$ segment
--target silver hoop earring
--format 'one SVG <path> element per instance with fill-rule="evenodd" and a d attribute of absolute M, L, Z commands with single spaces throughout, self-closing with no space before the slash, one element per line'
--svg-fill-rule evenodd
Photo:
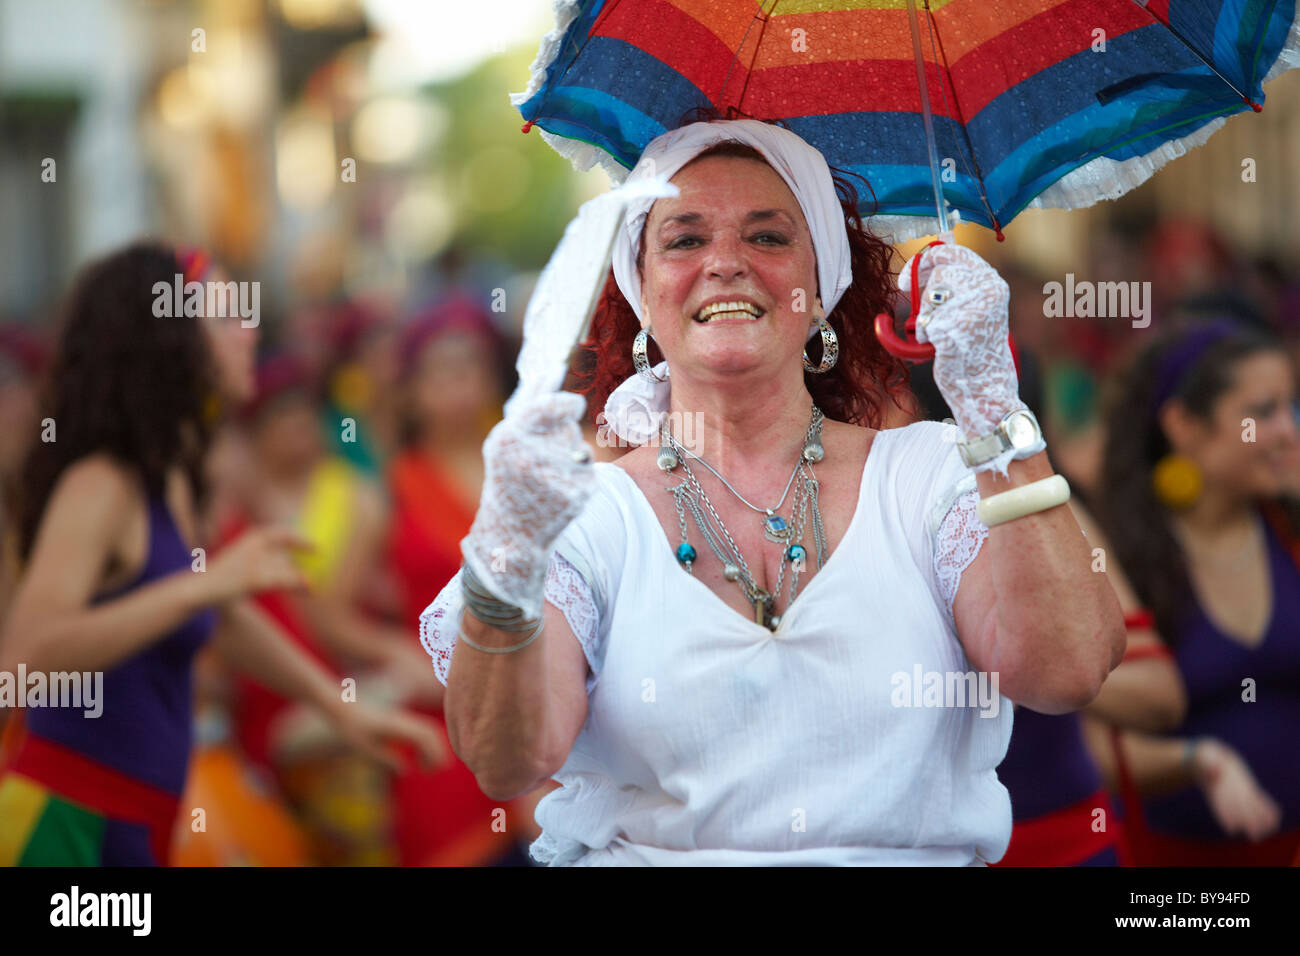
<path fill-rule="evenodd" d="M 642 378 L 654 383 L 661 383 L 667 381 L 667 377 L 660 377 L 655 374 L 649 363 L 647 354 L 648 334 L 647 328 L 643 327 L 638 332 L 633 342 L 632 351 L 634 366 L 637 372 Z"/>
<path fill-rule="evenodd" d="M 815 374 L 822 374 L 827 372 L 835 366 L 838 358 L 838 340 L 837 335 L 824 316 L 818 316 L 818 329 L 820 333 L 823 347 L 823 353 L 820 364 L 815 366 L 811 363 L 807 355 L 806 348 L 803 353 L 803 366 L 806 371 Z"/>

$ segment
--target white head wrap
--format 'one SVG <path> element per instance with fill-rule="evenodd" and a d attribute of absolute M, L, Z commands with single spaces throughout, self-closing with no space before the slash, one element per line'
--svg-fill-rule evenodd
<path fill-rule="evenodd" d="M 666 182 L 699 153 L 718 142 L 737 141 L 756 148 L 790 188 L 800 206 L 811 235 L 816 258 L 820 297 L 826 314 L 830 313 L 852 281 L 851 254 L 843 213 L 827 163 L 821 153 L 796 134 L 784 128 L 756 120 L 743 119 L 694 123 L 662 134 L 650 142 L 627 179 L 657 177 Z M 654 384 L 635 374 L 613 391 L 605 405 L 605 420 L 616 435 L 634 444 L 643 444 L 657 433 L 660 420 L 669 407 L 670 388 L 668 382 Z M 612 262 L 616 283 L 642 323 L 641 284 L 636 265 L 643 225 L 655 200 L 647 197 L 631 201 L 615 238 Z M 667 378 L 667 362 L 662 362 L 653 370 L 661 377 Z"/>

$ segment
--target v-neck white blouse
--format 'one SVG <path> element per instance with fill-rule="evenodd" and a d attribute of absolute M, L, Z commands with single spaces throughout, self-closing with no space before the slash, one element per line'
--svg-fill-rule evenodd
<path fill-rule="evenodd" d="M 635 482 L 613 463 L 595 463 L 598 480 L 592 498 L 561 535 L 548 573 L 546 599 L 564 612 L 588 659 L 588 718 L 556 779 L 563 786 L 539 801 L 535 817 L 543 832 L 529 850 L 534 859 L 550 865 L 975 865 L 1000 860 L 1009 842 L 1012 822 L 1010 796 L 995 774 L 1010 740 L 1013 707 L 1001 693 L 969 701 L 921 692 L 920 683 L 952 686 L 974 671 L 957 638 L 951 607 L 960 577 L 988 535 L 975 513 L 975 477 L 959 458 L 955 425 L 926 421 L 878 433 L 866 458 L 855 516 L 822 569 L 806 581 L 773 633 L 739 613 L 681 567 L 654 511 Z M 461 609 L 459 573 L 421 616 L 422 640 L 444 685 Z M 716 560 L 691 524 L 687 527 L 701 560 Z"/>

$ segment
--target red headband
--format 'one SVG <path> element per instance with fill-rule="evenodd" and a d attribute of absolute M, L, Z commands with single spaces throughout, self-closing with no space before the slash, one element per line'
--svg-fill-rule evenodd
<path fill-rule="evenodd" d="M 198 247 L 183 246 L 177 248 L 176 255 L 178 262 L 181 267 L 185 283 L 201 280 L 211 267 L 211 259 L 205 251 Z"/>

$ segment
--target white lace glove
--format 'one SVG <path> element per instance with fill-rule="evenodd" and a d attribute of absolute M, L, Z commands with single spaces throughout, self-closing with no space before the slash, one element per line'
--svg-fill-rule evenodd
<path fill-rule="evenodd" d="M 916 325 L 916 340 L 933 344 L 935 351 L 933 374 L 936 385 L 952 410 L 957 425 L 967 442 L 991 433 L 1005 414 L 1027 407 L 1018 394 L 1018 379 L 1009 343 L 1009 287 L 996 270 L 972 250 L 956 244 L 951 232 L 940 235 L 944 245 L 923 249 L 917 277 L 922 289 L 920 313 Z M 1004 476 L 1016 450 L 1010 448 L 997 458 L 975 468 L 975 472 L 994 469 Z M 912 257 L 899 276 L 899 290 L 910 295 Z M 928 303 L 928 294 L 941 288 L 951 294 L 941 306 Z"/>
<path fill-rule="evenodd" d="M 592 448 L 584 441 L 579 421 L 587 403 L 581 395 L 567 392 L 553 392 L 522 402 L 490 432 L 484 444 L 485 479 L 478 511 L 468 535 L 460 544 L 466 564 L 487 590 L 500 600 L 521 608 L 526 618 L 536 618 L 541 612 L 547 568 L 553 545 L 569 522 L 582 510 L 593 488 Z M 574 452 L 586 452 L 586 462 L 575 460 Z"/>

